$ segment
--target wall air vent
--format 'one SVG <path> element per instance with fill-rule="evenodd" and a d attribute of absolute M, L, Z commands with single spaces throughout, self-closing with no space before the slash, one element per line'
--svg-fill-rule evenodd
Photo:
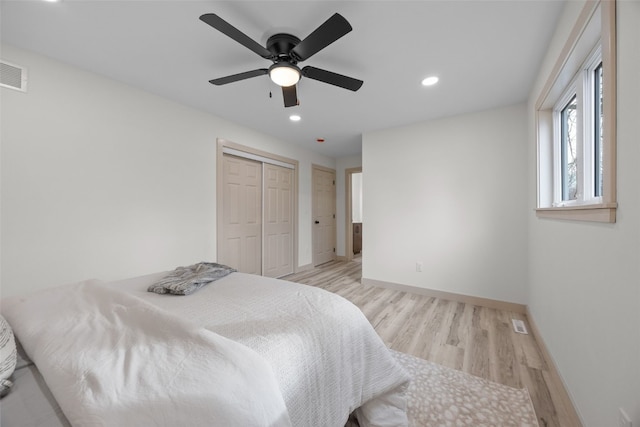
<path fill-rule="evenodd" d="M 12 64 L 0 59 L 0 86 L 18 90 L 23 92 L 27 92 L 27 70 L 23 67 Z"/>

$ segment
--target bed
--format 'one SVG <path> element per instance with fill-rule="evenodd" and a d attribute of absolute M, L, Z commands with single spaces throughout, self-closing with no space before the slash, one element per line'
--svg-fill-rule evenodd
<path fill-rule="evenodd" d="M 186 296 L 163 295 L 147 292 L 148 287 L 166 276 L 167 271 L 116 282 L 88 281 L 45 290 L 31 295 L 2 299 L 2 312 L 34 365 L 15 371 L 15 387 L 2 401 L 2 418 L 19 427 L 21 417 L 27 421 L 24 425 L 61 426 L 131 426 L 162 425 L 342 427 L 353 412 L 362 426 L 407 426 L 405 392 L 409 379 L 359 309 L 343 298 L 321 289 L 280 280 L 234 272 Z M 39 413 L 50 415 L 40 424 L 25 419 Z"/>

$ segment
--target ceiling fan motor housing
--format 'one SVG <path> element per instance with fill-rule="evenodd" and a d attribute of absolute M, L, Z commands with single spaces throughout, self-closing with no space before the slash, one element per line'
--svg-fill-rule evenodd
<path fill-rule="evenodd" d="M 295 58 L 291 51 L 300 41 L 300 39 L 292 35 L 284 33 L 279 33 L 271 36 L 267 41 L 266 47 L 274 56 L 274 62 L 280 62 L 285 61 L 295 65 L 298 62 L 299 58 Z"/>

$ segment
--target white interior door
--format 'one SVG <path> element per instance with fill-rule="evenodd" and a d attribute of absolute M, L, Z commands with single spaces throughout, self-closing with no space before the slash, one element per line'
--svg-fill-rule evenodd
<path fill-rule="evenodd" d="M 312 179 L 313 187 L 313 245 L 314 249 L 313 258 L 313 262 L 314 266 L 322 264 L 335 259 L 336 223 L 335 213 L 336 205 L 335 172 L 336 171 L 314 166 Z"/>
<path fill-rule="evenodd" d="M 293 213 L 293 169 L 265 163 L 263 166 L 264 170 L 264 232 L 263 275 L 270 277 L 281 277 L 294 272 L 293 265 L 293 236 L 294 232 Z"/>
<path fill-rule="evenodd" d="M 220 263 L 231 266 L 241 272 L 260 275 L 262 274 L 262 163 L 229 155 L 223 155 L 223 212 L 222 243 L 218 249 L 218 258 Z"/>

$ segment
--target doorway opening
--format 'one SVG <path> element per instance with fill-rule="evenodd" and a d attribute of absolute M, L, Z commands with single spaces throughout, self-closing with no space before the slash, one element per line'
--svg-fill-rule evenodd
<path fill-rule="evenodd" d="M 346 199 L 345 203 L 346 211 L 346 231 L 345 236 L 346 260 L 361 259 L 362 251 L 363 224 L 362 221 L 363 215 L 362 204 L 362 166 L 355 168 L 349 168 L 345 170 L 345 187 Z"/>

